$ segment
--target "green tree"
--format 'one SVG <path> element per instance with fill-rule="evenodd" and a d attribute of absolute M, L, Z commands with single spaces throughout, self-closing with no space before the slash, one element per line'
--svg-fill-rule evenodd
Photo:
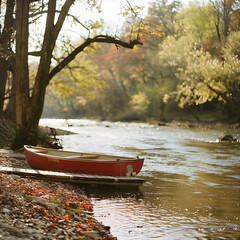
<path fill-rule="evenodd" d="M 186 31 L 186 35 L 194 41 L 195 41 L 199 44 L 203 45 L 207 40 L 211 39 L 215 39 L 217 36 L 215 29 L 215 25 L 213 11 L 212 6 L 210 3 L 205 6 L 197 2 L 190 2 L 188 8 L 184 9 L 180 15 L 184 16 L 183 21 Z"/>
<path fill-rule="evenodd" d="M 178 87 L 178 95 L 177 99 L 179 102 L 180 107 L 192 105 L 198 105 L 210 102 L 215 99 L 227 105 L 238 121 L 240 121 L 240 70 L 239 57 L 236 53 L 240 46 L 240 32 L 235 32 L 228 40 L 223 52 L 224 61 L 212 58 L 210 54 L 201 50 L 196 49 L 192 49 L 189 53 L 188 57 L 186 58 L 187 64 L 186 68 L 179 68 L 179 72 L 177 75 L 181 82 Z"/>
<path fill-rule="evenodd" d="M 95 55 L 94 51 L 90 50 L 91 51 L 86 51 L 76 57 L 70 64 L 54 77 L 50 83 L 49 83 L 46 96 L 49 100 L 45 101 L 45 107 L 44 107 L 46 113 L 47 109 L 46 108 L 52 108 L 52 103 L 48 101 L 52 101 L 56 102 L 53 98 L 57 99 L 58 111 L 60 113 L 53 112 L 59 116 L 65 117 L 69 116 L 74 117 L 79 117 L 79 113 L 81 113 L 82 105 L 88 100 L 93 98 L 95 89 L 103 89 L 103 83 L 99 77 L 97 72 L 98 70 L 97 66 L 93 65 L 92 60 L 91 60 Z M 47 111 L 53 116 L 50 109 Z M 91 54 L 91 58 L 89 56 Z"/>

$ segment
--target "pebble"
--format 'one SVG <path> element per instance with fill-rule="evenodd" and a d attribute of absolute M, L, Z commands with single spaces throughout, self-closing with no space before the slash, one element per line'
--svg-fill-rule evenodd
<path fill-rule="evenodd" d="M 6 208 L 3 208 L 2 211 L 4 213 L 10 213 L 10 210 Z"/>
<path fill-rule="evenodd" d="M 82 234 L 95 239 L 99 239 L 99 235 L 97 231 L 83 231 Z"/>
<path fill-rule="evenodd" d="M 34 196 L 30 196 L 31 199 L 33 199 L 33 203 L 37 203 L 41 205 L 46 207 L 47 208 L 51 211 L 53 212 L 54 211 L 58 210 L 58 205 L 57 205 L 53 203 L 51 203 L 45 199 L 38 197 Z"/>
<path fill-rule="evenodd" d="M 22 178 L 18 175 L 11 174 L 10 176 L 9 174 L 10 177 L 16 180 L 17 179 L 18 179 Z"/>

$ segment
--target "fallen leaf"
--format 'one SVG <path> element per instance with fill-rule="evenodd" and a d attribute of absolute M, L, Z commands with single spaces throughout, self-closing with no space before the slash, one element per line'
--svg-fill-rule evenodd
<path fill-rule="evenodd" d="M 57 222 L 59 221 L 59 218 L 55 217 L 53 217 L 52 221 Z"/>
<path fill-rule="evenodd" d="M 69 216 L 67 215 L 62 218 L 67 221 L 69 220 Z"/>
<path fill-rule="evenodd" d="M 55 228 L 56 226 L 56 224 L 52 223 L 50 226 Z"/>

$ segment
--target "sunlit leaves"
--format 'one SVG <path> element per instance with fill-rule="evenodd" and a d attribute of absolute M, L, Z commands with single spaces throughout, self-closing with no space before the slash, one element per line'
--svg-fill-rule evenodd
<path fill-rule="evenodd" d="M 101 89 L 103 86 L 102 82 L 97 74 L 97 67 L 92 64 L 90 59 L 88 58 L 86 54 L 82 54 L 82 55 L 77 57 L 68 67 L 61 71 L 56 77 L 50 84 L 51 88 L 55 90 L 58 95 L 65 99 L 65 101 L 62 100 L 62 104 L 65 109 L 68 105 L 67 101 L 70 103 L 73 99 L 77 104 L 79 96 L 88 98 L 92 98 L 95 89 Z"/>
<path fill-rule="evenodd" d="M 235 52 L 235 48 L 231 45 L 234 43 L 238 44 L 238 37 L 233 35 L 233 38 L 229 40 L 232 44 L 227 44 L 225 50 L 224 61 L 212 58 L 210 54 L 201 50 L 194 49 L 189 52 L 190 53 L 187 58 L 187 64 L 186 68 L 179 68 L 178 77 L 182 82 L 178 87 L 178 94 L 177 99 L 181 107 L 188 105 L 196 105 L 205 103 L 214 99 L 221 101 L 228 105 L 233 112 L 238 116 L 239 112 L 240 98 L 240 65 L 238 57 Z M 239 36 L 239 32 L 234 34 Z"/>
<path fill-rule="evenodd" d="M 227 56 L 238 57 L 236 58 L 240 59 L 240 31 L 237 32 L 233 34 L 229 37 L 227 42 L 224 48 L 223 49 L 224 55 Z"/>
<path fill-rule="evenodd" d="M 212 92 L 207 85 L 212 84 L 212 83 L 210 74 L 214 75 L 214 74 L 218 68 L 219 64 L 217 61 L 212 61 L 210 55 L 199 50 L 195 49 L 190 49 L 187 58 L 187 64 L 186 68 L 179 68 L 178 77 L 182 82 L 178 87 L 178 94 L 177 99 L 179 102 L 179 107 L 183 107 L 187 105 L 197 105 L 202 104 L 208 101 L 211 101 L 215 97 L 217 97 L 216 93 Z M 215 88 L 219 85 L 215 84 Z"/>
<path fill-rule="evenodd" d="M 214 15 L 213 17 L 212 10 L 213 12 L 212 6 L 210 3 L 205 6 L 201 6 L 200 4 L 195 2 L 193 3 L 190 2 L 188 8 L 186 9 L 181 13 L 183 17 L 183 21 L 185 25 L 186 33 L 192 40 L 202 44 L 208 40 L 208 39 L 217 37 L 216 36 L 216 30 Z"/>
<path fill-rule="evenodd" d="M 137 6 L 131 7 L 133 6 L 127 6 L 123 8 L 121 13 L 126 19 L 129 26 L 127 28 L 125 35 L 126 36 L 131 39 L 135 38 L 142 39 L 148 39 L 152 36 L 160 37 L 164 34 L 163 33 L 161 29 L 161 24 L 156 25 L 146 19 L 142 19 L 141 16 L 141 12 L 143 11 L 143 7 Z"/>
<path fill-rule="evenodd" d="M 143 9 L 143 7 L 139 6 L 133 6 L 125 5 L 127 6 L 123 6 L 121 10 L 121 14 L 124 16 L 129 16 L 127 17 L 132 18 L 132 16 L 138 17 L 138 15 L 140 15 Z"/>
<path fill-rule="evenodd" d="M 159 61 L 165 72 L 165 75 L 174 77 L 176 73 L 178 68 L 184 68 L 186 65 L 186 57 L 192 49 L 196 47 L 195 44 L 185 37 L 182 37 L 178 39 L 172 36 L 168 36 L 163 42 L 160 46 L 159 57 Z"/>
<path fill-rule="evenodd" d="M 129 104 L 130 104 L 130 105 L 133 109 L 135 111 L 138 113 L 143 113 L 147 108 L 150 102 L 149 101 L 147 98 L 146 94 L 143 92 L 138 92 L 137 94 L 133 95 Z"/>
<path fill-rule="evenodd" d="M 214 99 L 229 105 L 231 110 L 237 114 L 237 107 L 240 103 L 240 67 L 238 58 L 239 40 L 239 33 L 235 33 L 230 39 L 223 51 L 224 62 L 222 59 L 214 58 L 210 53 L 205 51 L 198 45 L 194 43 L 188 38 L 184 37 L 177 39 L 170 37 L 168 38 L 162 43 L 159 55 L 160 60 L 166 72 L 173 73 L 173 77 L 177 77 L 179 82 L 176 93 L 175 98 L 181 108 L 187 107 L 193 105 L 201 105 L 207 102 L 213 101 Z M 170 94 L 165 95 L 164 100 L 166 103 L 172 97 L 174 97 L 174 91 Z"/>
<path fill-rule="evenodd" d="M 135 25 L 130 26 L 125 33 L 125 36 L 131 39 L 137 38 L 146 40 L 152 38 L 150 37 L 154 37 L 161 38 L 163 35 L 164 37 L 164 32 L 162 30 L 162 25 L 160 24 L 156 25 L 151 23 L 151 22 L 143 20 L 144 21 L 140 21 Z"/>

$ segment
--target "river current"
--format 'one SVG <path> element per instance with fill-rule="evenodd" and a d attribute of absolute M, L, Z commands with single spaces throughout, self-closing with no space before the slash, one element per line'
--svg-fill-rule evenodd
<path fill-rule="evenodd" d="M 94 207 L 94 217 L 104 224 L 111 227 L 111 233 L 120 240 L 163 239 L 240 239 L 240 143 L 219 142 L 215 139 L 224 134 L 231 134 L 240 140 L 240 130 L 214 129 L 203 129 L 163 127 L 157 127 L 143 123 L 120 123 L 104 122 L 82 119 L 71 119 L 67 120 L 61 119 L 41 119 L 40 125 L 64 129 L 76 133 L 68 135 L 60 136 L 64 150 L 68 150 L 130 156 L 140 156 L 145 158 L 144 166 L 138 176 L 145 179 L 146 183 L 137 191 L 117 190 L 102 188 L 86 189 L 86 193 L 90 196 Z"/>

